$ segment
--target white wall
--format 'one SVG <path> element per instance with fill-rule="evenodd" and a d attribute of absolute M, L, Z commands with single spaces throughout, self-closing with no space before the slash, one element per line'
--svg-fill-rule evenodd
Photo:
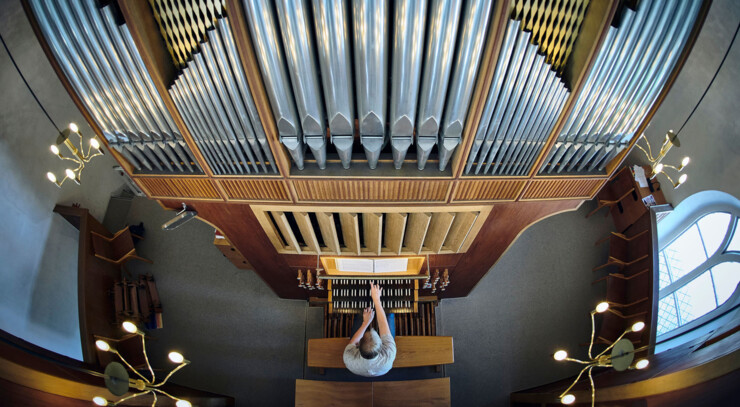
<path fill-rule="evenodd" d="M 79 203 L 90 210 L 97 219 L 102 221 L 111 193 L 121 187 L 122 181 L 110 168 L 117 163 L 108 155 L 96 158 L 84 169 L 81 187 L 67 181 L 61 190 L 46 180 L 45 173 L 50 170 L 61 178 L 65 164 L 49 152 L 49 145 L 56 139 L 56 131 L 35 102 L 14 68 L 3 47 L 0 52 L 0 172 L 0 237 L 0 329 L 53 351 L 80 359 L 81 355 L 77 301 L 77 264 L 78 230 L 52 211 L 56 203 L 65 204 Z M 3 1 L 0 10 L 0 33 L 32 88 L 58 126 L 62 127 L 71 122 L 77 122 L 86 138 L 93 134 L 72 102 L 53 71 L 35 37 L 19 2 Z"/>

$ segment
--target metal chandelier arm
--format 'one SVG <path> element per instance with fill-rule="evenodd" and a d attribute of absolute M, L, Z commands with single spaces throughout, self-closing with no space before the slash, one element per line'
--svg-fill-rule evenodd
<path fill-rule="evenodd" d="M 156 388 L 160 387 L 165 384 L 172 375 L 180 369 L 184 367 L 190 363 L 189 361 L 185 361 L 178 366 L 176 367 L 165 377 L 163 381 L 157 384 L 154 384 L 153 387 Z"/>

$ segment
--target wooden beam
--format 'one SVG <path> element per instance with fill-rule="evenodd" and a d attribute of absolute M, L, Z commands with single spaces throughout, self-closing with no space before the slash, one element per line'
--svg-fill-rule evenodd
<path fill-rule="evenodd" d="M 314 251 L 318 254 L 322 253 L 321 252 L 319 244 L 308 213 L 304 212 L 294 212 L 294 216 L 304 241 L 309 248 L 309 249 Z"/>
<path fill-rule="evenodd" d="M 381 254 L 382 246 L 382 231 L 383 213 L 363 213 L 363 230 L 365 247 L 372 253 L 379 255 Z"/>
<path fill-rule="evenodd" d="M 341 254 L 341 249 L 339 243 L 335 221 L 332 213 L 320 212 L 315 212 L 324 242 L 329 249 L 337 255 Z"/>
<path fill-rule="evenodd" d="M 384 232 L 385 234 L 385 245 L 392 252 L 400 255 L 402 250 L 408 215 L 407 213 L 386 213 L 386 223 Z"/>
<path fill-rule="evenodd" d="M 438 212 L 433 214 L 430 226 L 424 244 L 424 248 L 430 250 L 434 253 L 439 253 L 443 245 L 450 230 L 456 215 L 454 212 Z"/>
<path fill-rule="evenodd" d="M 404 245 L 405 249 L 417 254 L 421 253 L 422 246 L 426 236 L 431 218 L 431 213 L 411 213 L 409 216 L 408 226 L 404 240 Z"/>
<path fill-rule="evenodd" d="M 340 213 L 340 221 L 342 229 L 342 233 L 345 245 L 350 253 L 358 255 L 362 254 L 361 253 L 359 225 L 357 213 Z"/>
<path fill-rule="evenodd" d="M 479 215 L 479 212 L 465 212 L 463 213 L 458 213 L 451 226 L 444 245 L 445 247 L 454 252 L 459 252 L 467 238 L 472 227 Z"/>
<path fill-rule="evenodd" d="M 294 251 L 299 254 L 303 253 L 302 252 L 301 248 L 291 228 L 286 216 L 284 212 L 278 211 L 272 213 L 276 223 L 282 234 L 290 250 Z"/>

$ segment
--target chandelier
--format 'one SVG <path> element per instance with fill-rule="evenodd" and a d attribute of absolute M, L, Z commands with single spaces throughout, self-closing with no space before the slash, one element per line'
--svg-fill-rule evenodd
<path fill-rule="evenodd" d="M 60 132 L 55 143 L 50 146 L 51 152 L 62 160 L 67 160 L 72 161 L 78 165 L 75 169 L 69 168 L 65 169 L 65 177 L 59 182 L 56 176 L 53 172 L 47 172 L 47 179 L 59 187 L 68 179 L 72 180 L 79 185 L 82 171 L 85 165 L 93 158 L 102 154 L 98 140 L 94 137 L 90 139 L 89 145 L 86 153 L 83 152 L 83 137 L 78 127 L 75 123 L 70 123 L 68 128 Z M 60 152 L 59 145 L 63 145 L 68 149 L 71 154 L 70 156 L 65 156 Z M 70 138 L 71 134 L 75 134 L 79 137 L 78 146 L 75 145 Z"/>
<path fill-rule="evenodd" d="M 673 130 L 669 130 L 665 137 L 665 139 L 657 156 L 653 157 L 651 146 L 644 133 L 638 138 L 638 142 L 635 144 L 645 155 L 651 164 L 652 174 L 651 179 L 655 178 L 659 174 L 664 175 L 672 183 L 674 190 L 687 181 L 688 175 L 683 173 L 676 182 L 664 171 L 668 168 L 672 169 L 679 173 L 691 162 L 688 156 L 684 157 L 678 167 L 662 163 L 665 156 L 673 146 L 680 147 L 680 142 L 677 135 Z M 647 150 L 638 144 L 640 140 L 644 140 L 647 148 Z"/>
<path fill-rule="evenodd" d="M 644 322 L 637 322 L 627 329 L 610 345 L 603 351 L 596 356 L 592 356 L 592 350 L 594 342 L 595 329 L 594 320 L 594 314 L 606 312 L 609 308 L 609 302 L 601 302 L 590 312 L 591 318 L 591 339 L 588 351 L 588 360 L 581 360 L 568 357 L 568 353 L 564 350 L 558 350 L 553 354 L 553 358 L 557 361 L 568 361 L 585 365 L 571 385 L 563 392 L 558 397 L 562 404 L 573 404 L 577 398 L 569 392 L 580 379 L 584 372 L 587 372 L 589 378 L 591 389 L 591 405 L 594 406 L 595 402 L 595 387 L 591 372 L 594 367 L 611 367 L 618 371 L 623 371 L 627 369 L 644 369 L 649 365 L 649 361 L 645 358 L 639 359 L 633 366 L 634 354 L 642 351 L 648 348 L 647 346 L 635 349 L 631 341 L 627 339 L 623 339 L 626 334 L 633 332 L 638 332 L 645 328 Z"/>
<path fill-rule="evenodd" d="M 97 396 L 93 398 L 93 402 L 100 406 L 115 406 L 127 400 L 149 394 L 153 396 L 152 406 L 157 404 L 157 394 L 164 395 L 175 401 L 177 407 L 191 407 L 191 402 L 175 397 L 160 389 L 174 373 L 190 363 L 181 353 L 173 351 L 168 354 L 169 360 L 178 365 L 166 375 L 162 381 L 157 382 L 154 372 L 149 362 L 146 351 L 145 334 L 132 322 L 126 321 L 121 325 L 125 331 L 141 336 L 144 359 L 151 376 L 151 380 L 140 373 L 129 364 L 120 353 L 104 340 L 97 340 L 96 345 L 99 350 L 116 354 L 129 370 L 138 375 L 139 379 L 130 378 L 128 372 L 124 366 L 117 362 L 110 362 L 106 367 L 103 375 L 107 389 L 115 396 L 122 396 L 133 389 L 138 391 L 115 402 L 110 402 L 103 397 Z"/>

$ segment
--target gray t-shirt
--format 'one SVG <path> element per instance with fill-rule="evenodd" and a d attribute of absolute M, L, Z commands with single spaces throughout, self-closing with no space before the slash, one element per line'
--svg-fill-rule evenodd
<path fill-rule="evenodd" d="M 396 356 L 396 344 L 391 334 L 381 336 L 382 344 L 377 356 L 372 359 L 365 359 L 361 354 L 358 346 L 352 344 L 348 344 L 344 351 L 343 360 L 347 368 L 353 373 L 361 376 L 370 377 L 380 376 L 385 374 L 391 369 Z"/>

